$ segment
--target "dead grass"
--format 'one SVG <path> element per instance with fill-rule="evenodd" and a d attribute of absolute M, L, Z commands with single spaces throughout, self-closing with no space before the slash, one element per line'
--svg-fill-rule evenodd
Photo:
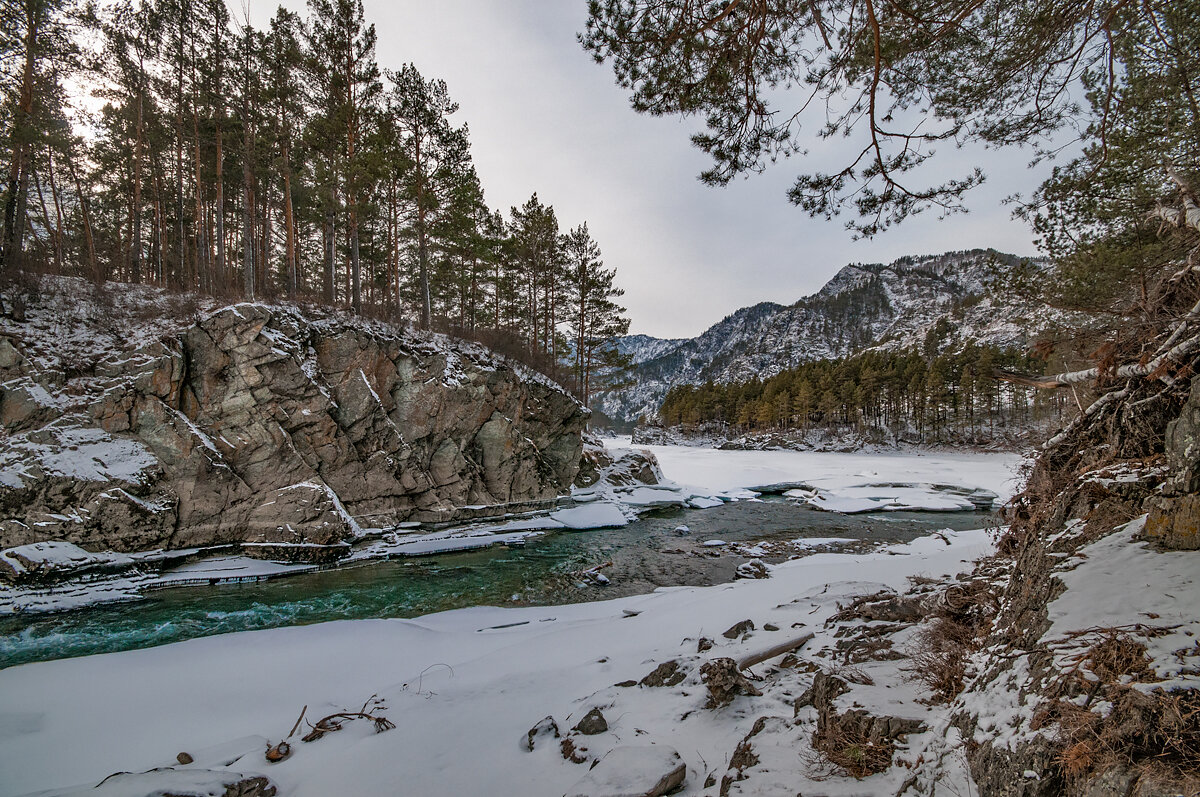
<path fill-rule="evenodd" d="M 1200 783 L 1200 692 L 1194 690 L 1168 691 L 1138 689 L 1133 685 L 1152 683 L 1156 680 L 1145 645 L 1128 633 L 1110 629 L 1100 631 L 1100 638 L 1079 654 L 1057 684 L 1058 697 L 1036 714 L 1032 726 L 1034 730 L 1056 724 L 1065 744 L 1057 760 L 1067 781 L 1080 786 L 1099 773 L 1121 766 L 1147 778 L 1167 779 L 1174 783 Z"/>
<path fill-rule="evenodd" d="M 886 739 L 876 740 L 870 739 L 862 723 L 847 720 L 853 718 L 843 715 L 821 724 L 813 740 L 813 747 L 829 765 L 833 766 L 838 771 L 830 772 L 827 767 L 814 773 L 822 778 L 843 772 L 855 778 L 864 778 L 887 770 L 891 765 L 895 749 L 894 742 Z"/>
<path fill-rule="evenodd" d="M 924 685 L 929 690 L 931 703 L 943 703 L 951 701 L 963 688 L 966 674 L 966 662 L 975 641 L 975 635 L 970 628 L 945 617 L 938 617 L 918 630 L 912 639 L 911 652 L 912 667 L 908 669 L 913 678 Z"/>

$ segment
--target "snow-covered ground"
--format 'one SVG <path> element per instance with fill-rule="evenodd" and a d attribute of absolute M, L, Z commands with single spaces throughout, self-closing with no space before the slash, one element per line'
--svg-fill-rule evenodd
<path fill-rule="evenodd" d="M 18 666 L 0 672 L 0 796 L 95 785 L 112 772 L 204 768 L 268 774 L 284 795 L 421 794 L 562 795 L 583 779 L 589 767 L 564 760 L 556 738 L 525 751 L 520 744 L 537 721 L 552 715 L 563 735 L 593 707 L 602 708 L 610 728 L 597 736 L 573 736 L 583 759 L 596 760 L 618 747 L 674 748 L 688 768 L 682 795 L 716 794 L 703 784 L 710 773 L 719 784 L 735 747 L 762 715 L 781 717 L 763 736 L 770 776 L 735 784 L 734 793 L 777 794 L 776 787 L 829 794 L 893 793 L 908 770 L 884 773 L 863 781 L 837 778 L 811 783 L 821 772 L 788 741 L 769 754 L 771 740 L 811 737 L 812 710 L 793 716 L 791 688 L 764 689 L 764 697 L 739 697 L 725 708 L 707 709 L 698 665 L 711 657 L 748 655 L 809 629 L 818 635 L 799 656 L 826 671 L 833 662 L 816 654 L 836 643 L 823 623 L 850 598 L 887 588 L 904 591 L 910 576 L 948 577 L 991 549 L 990 537 L 981 532 L 949 532 L 860 554 L 821 553 L 771 568 L 772 578 L 704 588 L 672 588 L 641 596 L 571 606 L 461 609 L 410 620 L 347 621 L 202 638 L 150 649 Z M 853 455 L 654 448 L 667 476 L 714 495 L 777 482 L 818 482 L 832 489 L 870 482 L 923 482 L 987 488 L 1007 498 L 1017 458 L 1003 455 Z M 341 710 L 356 710 L 375 695 L 396 728 L 379 734 L 363 719 L 309 744 L 292 737 L 293 756 L 279 764 L 267 764 L 263 751 L 286 736 L 305 705 L 309 722 Z M 874 684 L 872 698 L 893 714 L 930 719 L 915 687 L 892 661 L 863 664 Z M 676 688 L 615 687 L 678 658 L 687 676 Z M 945 735 L 933 732 L 911 736 L 905 758 L 945 758 Z M 730 641 L 721 632 L 747 618 L 760 630 Z M 715 640 L 715 649 L 698 655 L 697 642 L 701 636 Z M 642 760 L 646 755 L 624 751 L 610 759 Z M 188 768 L 175 763 L 181 751 L 197 760 Z M 951 767 L 942 774 L 949 779 L 966 777 Z M 110 780 L 113 794 L 132 793 Z"/>
<path fill-rule="evenodd" d="M 793 624 L 822 633 L 822 624 L 847 598 L 888 587 L 904 589 L 908 575 L 945 576 L 991 549 L 983 532 L 962 532 L 943 540 L 930 537 L 866 556 L 820 554 L 778 566 L 770 578 L 707 588 L 670 589 L 639 597 L 548 608 L 472 608 L 407 620 L 350 621 L 203 638 L 151 649 L 20 666 L 0 672 L 0 795 L 97 784 L 110 773 L 172 766 L 181 750 L 211 764 L 206 749 L 221 746 L 221 761 L 237 757 L 230 770 L 268 774 L 284 795 L 421 794 L 562 795 L 584 776 L 588 767 L 563 760 L 556 740 L 526 753 L 519 743 L 534 724 L 549 714 L 564 733 L 592 707 L 602 707 L 610 730 L 584 739 L 589 756 L 600 757 L 616 746 L 653 744 L 675 748 L 689 768 L 684 794 L 702 794 L 705 776 L 715 771 L 718 781 L 735 746 L 763 713 L 791 719 L 792 709 L 781 696 L 741 697 L 728 707 L 709 711 L 694 668 L 697 639 L 706 635 L 718 643 L 708 656 L 742 656 L 798 633 Z M 284 763 L 267 764 L 262 753 L 285 736 L 305 705 L 310 721 L 342 709 L 356 710 L 373 695 L 383 699 L 396 728 L 377 735 L 364 720 L 310 744 L 293 743 L 296 752 Z M 687 658 L 691 672 L 680 689 L 612 686 L 623 681 L 640 679 L 664 661 Z M 886 773 L 871 781 L 824 782 L 822 793 L 874 793 L 896 787 Z M 917 688 L 895 680 L 896 664 L 887 662 L 896 685 L 889 707 L 924 715 Z M 781 628 L 730 641 L 720 634 L 744 618 Z M 798 755 L 790 772 L 776 772 L 799 785 L 811 773 Z"/>

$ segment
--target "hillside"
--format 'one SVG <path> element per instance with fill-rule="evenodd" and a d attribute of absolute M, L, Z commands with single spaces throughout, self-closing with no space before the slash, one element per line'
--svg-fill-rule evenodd
<path fill-rule="evenodd" d="M 694 339 L 662 340 L 641 335 L 621 339 L 617 348 L 633 355 L 634 371 L 631 386 L 600 394 L 593 406 L 617 422 L 630 423 L 642 415 L 654 415 L 671 386 L 709 382 L 738 383 L 754 376 L 765 378 L 804 363 L 841 357 L 870 348 L 898 349 L 924 345 L 932 330 L 938 329 L 933 344 L 942 352 L 969 342 L 1017 348 L 1027 344 L 1033 332 L 1046 326 L 1048 318 L 1034 307 L 990 292 L 988 286 L 1023 262 L 1017 256 L 979 249 L 945 254 L 903 257 L 889 264 L 850 264 L 840 270 L 821 290 L 788 306 L 766 302 L 737 310 Z"/>

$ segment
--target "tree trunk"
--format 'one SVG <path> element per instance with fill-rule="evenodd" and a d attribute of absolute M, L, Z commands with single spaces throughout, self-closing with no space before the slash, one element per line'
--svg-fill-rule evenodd
<path fill-rule="evenodd" d="M 251 301 L 255 300 L 255 279 L 253 226 L 253 190 L 252 185 L 253 175 L 252 160 L 251 127 L 248 116 L 248 107 L 243 106 L 243 206 L 242 211 L 243 229 L 242 242 L 243 246 L 244 294 L 246 300 Z"/>
<path fill-rule="evenodd" d="M 96 255 L 93 231 L 90 214 L 88 198 L 84 191 L 73 159 L 68 157 L 67 162 L 71 177 L 75 186 L 83 225 L 88 257 L 89 272 L 94 283 L 101 284 L 104 280 L 104 276 L 100 271 Z"/>
<path fill-rule="evenodd" d="M 15 270 L 21 267 L 27 212 L 29 141 L 33 112 L 33 85 L 42 3 L 30 3 L 25 4 L 26 30 L 24 40 L 24 59 L 20 98 L 14 115 L 12 136 L 13 150 L 9 172 L 7 200 L 5 204 L 3 240 L 0 244 L 0 260 L 5 268 Z"/>
<path fill-rule="evenodd" d="M 215 194 L 216 262 L 214 272 L 214 276 L 222 290 L 228 288 L 230 282 L 227 275 L 226 236 L 224 222 L 223 143 L 223 131 L 221 123 L 224 111 L 223 106 L 218 114 L 215 135 Z"/>
<path fill-rule="evenodd" d="M 324 300 L 327 304 L 332 306 L 335 302 L 334 264 L 335 252 L 335 223 L 336 193 L 334 188 L 331 184 L 329 191 L 328 204 L 325 211 L 323 228 L 324 274 Z"/>
<path fill-rule="evenodd" d="M 289 142 L 285 139 L 282 152 L 283 164 L 283 186 L 284 222 L 286 226 L 285 249 L 285 274 L 288 296 L 291 300 L 296 297 L 298 286 L 298 280 L 296 260 L 297 256 L 297 250 L 295 232 L 295 223 L 291 183 L 290 151 Z"/>

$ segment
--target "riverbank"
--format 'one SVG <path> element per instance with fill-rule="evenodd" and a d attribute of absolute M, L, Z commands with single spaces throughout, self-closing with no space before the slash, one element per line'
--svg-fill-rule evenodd
<path fill-rule="evenodd" d="M 689 770 L 682 794 L 702 794 L 709 773 L 719 779 L 737 742 L 751 730 L 756 716 L 740 703 L 717 711 L 704 710 L 703 688 L 695 671 L 676 689 L 618 688 L 611 684 L 640 679 L 660 664 L 686 654 L 691 664 L 701 635 L 719 643 L 707 656 L 740 656 L 809 628 L 816 630 L 854 595 L 909 588 L 909 577 L 942 579 L 991 549 L 984 531 L 943 531 L 902 543 L 845 547 L 846 553 L 819 553 L 773 564 L 765 548 L 767 579 L 741 580 L 709 587 L 670 587 L 611 600 L 570 605 L 466 608 L 404 620 L 360 620 L 228 634 L 147 649 L 12 667 L 0 672 L 0 769 L 12 774 L 0 785 L 0 795 L 96 783 L 114 771 L 140 771 L 171 765 L 177 752 L 187 752 L 198 764 L 177 769 L 186 777 L 225 778 L 262 771 L 286 795 L 380 793 L 401 781 L 412 794 L 563 794 L 588 770 L 563 758 L 559 740 L 524 753 L 517 744 L 541 717 L 554 715 L 563 734 L 594 704 L 604 705 L 611 731 L 579 744 L 587 761 L 602 757 L 613 748 L 648 743 L 676 749 Z M 1003 499 L 1012 493 L 1015 457 L 976 455 L 836 455 L 807 452 L 729 452 L 652 447 L 667 475 L 708 494 L 813 481 L 832 493 L 855 484 L 887 482 L 901 476 L 908 482 L 966 484 L 990 489 Z M 267 741 L 280 742 L 304 705 L 310 721 L 343 708 L 359 709 L 374 693 L 397 728 L 377 735 L 366 721 L 310 745 L 292 741 L 293 758 L 270 766 L 262 756 Z M 846 516 L 779 502 L 798 517 L 847 523 L 895 524 L 905 513 Z M 802 651 L 813 666 L 822 666 L 837 642 L 831 637 Z M 758 629 L 749 636 L 726 640 L 720 633 L 745 618 Z M 606 531 L 571 536 L 603 546 Z M 750 519 L 736 540 L 754 541 L 754 522 Z M 927 515 L 931 532 L 949 515 Z M 708 532 L 683 542 L 701 549 Z M 816 538 L 846 537 L 845 532 L 823 531 Z M 105 727 L 129 728 L 128 733 L 107 734 Z M 54 751 L 77 750 L 65 760 Z"/>
<path fill-rule="evenodd" d="M 984 532 L 964 532 L 928 538 L 865 555 L 821 554 L 774 567 L 770 578 L 711 587 L 661 590 L 648 595 L 570 606 L 466 609 L 409 620 L 342 622 L 213 637 L 138 651 L 16 667 L 0 672 L 0 768 L 6 772 L 0 795 L 96 783 L 114 771 L 141 771 L 175 765 L 176 753 L 186 752 L 205 768 L 245 776 L 262 772 L 286 795 L 389 794 L 399 782 L 411 794 L 565 794 L 589 769 L 564 760 L 558 739 L 548 739 L 527 753 L 519 744 L 542 716 L 553 716 L 562 734 L 598 705 L 608 718 L 609 731 L 577 742 L 588 761 L 621 746 L 652 744 L 676 749 L 689 770 L 682 794 L 702 794 L 707 774 L 720 778 L 739 740 L 748 734 L 762 710 L 792 715 L 781 694 L 767 703 L 744 697 L 721 709 L 705 710 L 705 691 L 691 668 L 700 636 L 718 643 L 704 658 L 743 655 L 821 625 L 854 595 L 908 588 L 908 577 L 942 578 L 959 571 L 992 546 Z M 293 756 L 281 764 L 268 764 L 262 753 L 284 738 L 304 705 L 311 721 L 342 709 L 356 710 L 374 696 L 395 728 L 379 734 L 364 720 L 309 745 L 292 738 Z M 616 687 L 684 655 L 690 675 L 680 688 Z M 720 634 L 743 619 L 753 620 L 756 631 L 730 641 Z M 816 665 L 833 665 L 819 654 L 825 647 L 811 643 L 801 653 Z M 895 700 L 922 714 L 915 689 Z"/>

